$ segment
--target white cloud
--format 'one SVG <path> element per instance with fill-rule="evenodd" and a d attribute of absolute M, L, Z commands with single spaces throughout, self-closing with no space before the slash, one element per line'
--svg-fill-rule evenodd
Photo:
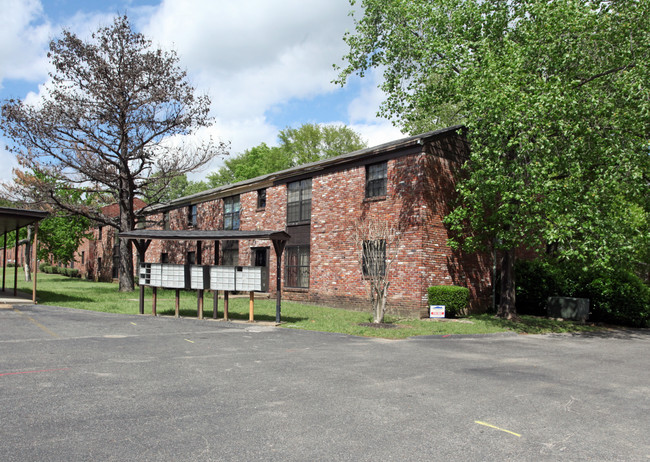
<path fill-rule="evenodd" d="M 0 0 L 0 48 L 0 86 L 5 79 L 23 79 L 34 82 L 45 77 L 47 73 L 46 45 L 51 37 L 52 27 L 44 18 L 41 4 L 39 0 Z"/>
<path fill-rule="evenodd" d="M 159 5 L 129 8 L 128 13 L 132 23 L 157 45 L 175 49 L 192 83 L 199 93 L 207 93 L 212 101 L 211 115 L 215 118 L 215 125 L 204 132 L 216 139 L 231 142 L 231 153 L 236 154 L 263 142 L 275 146 L 280 127 L 275 126 L 265 116 L 274 108 L 284 107 L 287 102 L 331 95 L 342 97 L 341 90 L 330 81 L 337 76 L 332 64 L 341 62 L 347 46 L 342 39 L 344 33 L 354 27 L 348 0 L 239 0 L 235 2 L 207 0 L 162 0 Z M 0 69 L 20 67 L 19 51 L 9 57 L 7 50 L 21 50 L 16 37 L 33 36 L 33 51 L 24 60 L 22 75 L 27 75 L 31 65 L 34 78 L 46 82 L 46 67 L 45 50 L 49 39 L 59 34 L 62 26 L 53 26 L 44 18 L 39 0 L 0 0 L 0 4 L 16 11 L 12 33 L 14 46 L 0 45 Z M 295 121 L 323 123 L 343 123 L 358 131 L 372 146 L 401 137 L 401 132 L 388 122 L 375 116 L 383 96 L 376 86 L 379 76 L 372 74 L 354 84 L 354 88 L 360 88 L 358 96 L 349 103 L 347 115 L 336 114 L 333 119 L 344 117 L 349 120 L 315 120 L 312 114 L 293 114 L 288 117 Z M 112 23 L 112 15 L 84 10 L 66 18 L 63 26 L 85 39 L 100 26 Z M 34 103 L 40 95 L 31 92 L 26 99 Z M 224 161 L 216 160 L 206 171 L 214 170 Z M 199 179 L 205 175 L 205 171 L 194 175 Z M 0 70 L 0 80 L 8 75 Z M 0 18 L 0 25 L 9 20 Z"/>
<path fill-rule="evenodd" d="M 211 0 L 196 0 L 190 2 L 164 1 L 148 23 L 143 28 L 145 34 L 161 45 L 175 49 L 190 72 L 190 78 L 197 89 L 210 95 L 212 102 L 212 114 L 220 121 L 221 135 L 233 141 L 233 153 L 266 141 L 273 143 L 278 130 L 263 119 L 265 112 L 273 106 L 295 98 L 306 98 L 337 90 L 330 81 L 336 76 L 331 64 L 339 61 L 346 48 L 341 36 L 354 25 L 348 15 L 349 5 L 347 0 L 286 0 L 278 3 L 265 0 L 243 0 L 235 2 L 215 2 Z M 248 143 L 239 143 L 242 136 Z"/>

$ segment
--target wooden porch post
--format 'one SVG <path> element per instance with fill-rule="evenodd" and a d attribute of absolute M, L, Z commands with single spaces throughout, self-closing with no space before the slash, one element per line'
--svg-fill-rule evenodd
<path fill-rule="evenodd" d="M 281 258 L 287 241 L 283 240 L 274 240 L 272 241 L 276 255 L 276 322 L 278 325 L 281 321 Z"/>
<path fill-rule="evenodd" d="M 33 280 L 32 301 L 35 305 L 36 303 L 37 279 L 37 257 L 38 235 L 38 221 L 34 225 L 34 237 L 32 257 L 33 275 Z"/>
<path fill-rule="evenodd" d="M 3 260 L 3 265 L 2 286 L 2 292 L 5 292 L 5 280 L 6 266 L 7 246 L 7 233 L 5 229 L 4 234 L 4 239 Z"/>
<path fill-rule="evenodd" d="M 249 322 L 254 322 L 254 292 L 250 290 L 249 297 Z"/>
<path fill-rule="evenodd" d="M 18 262 L 18 257 L 19 229 L 18 227 L 15 231 L 16 239 L 15 238 L 14 259 L 14 284 L 13 295 L 17 297 L 17 284 Z"/>
<path fill-rule="evenodd" d="M 203 319 L 204 290 L 200 288 L 197 292 L 197 315 L 198 319 Z M 196 254 L 196 265 L 202 265 L 202 241 L 197 241 Z"/>

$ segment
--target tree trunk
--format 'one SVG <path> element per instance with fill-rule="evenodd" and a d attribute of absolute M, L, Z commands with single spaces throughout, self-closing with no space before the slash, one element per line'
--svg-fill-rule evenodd
<path fill-rule="evenodd" d="M 515 256 L 515 252 L 514 248 L 509 250 L 503 251 L 502 256 L 500 274 L 501 278 L 500 297 L 500 302 L 497 313 L 497 316 L 505 319 L 512 319 L 516 318 L 516 308 L 515 303 L 516 299 L 515 288 L 515 275 L 514 270 Z"/>
<path fill-rule="evenodd" d="M 133 263 L 133 254 L 131 242 L 122 240 L 119 244 L 119 291 L 123 292 L 134 291 Z"/>

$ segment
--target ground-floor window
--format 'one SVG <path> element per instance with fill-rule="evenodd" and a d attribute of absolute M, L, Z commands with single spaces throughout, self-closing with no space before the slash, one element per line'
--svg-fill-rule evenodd
<path fill-rule="evenodd" d="M 308 245 L 302 246 L 291 246 L 286 248 L 286 286 L 293 288 L 309 288 L 310 250 Z"/>
<path fill-rule="evenodd" d="M 224 266 L 237 266 L 239 263 L 239 242 L 235 240 L 227 240 L 223 242 L 222 251 L 222 260 L 221 264 Z"/>

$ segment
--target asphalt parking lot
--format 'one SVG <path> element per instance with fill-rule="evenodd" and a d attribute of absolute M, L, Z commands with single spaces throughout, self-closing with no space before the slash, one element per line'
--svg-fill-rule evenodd
<path fill-rule="evenodd" d="M 575 336 L 563 335 L 457 338 L 387 341 L 247 324 L 97 313 L 56 307 L 23 305 L 0 308 L 0 461 L 28 461 L 126 460 L 133 461 L 284 460 L 416 461 L 447 460 L 650 460 L 650 331 L 634 330 Z"/>

